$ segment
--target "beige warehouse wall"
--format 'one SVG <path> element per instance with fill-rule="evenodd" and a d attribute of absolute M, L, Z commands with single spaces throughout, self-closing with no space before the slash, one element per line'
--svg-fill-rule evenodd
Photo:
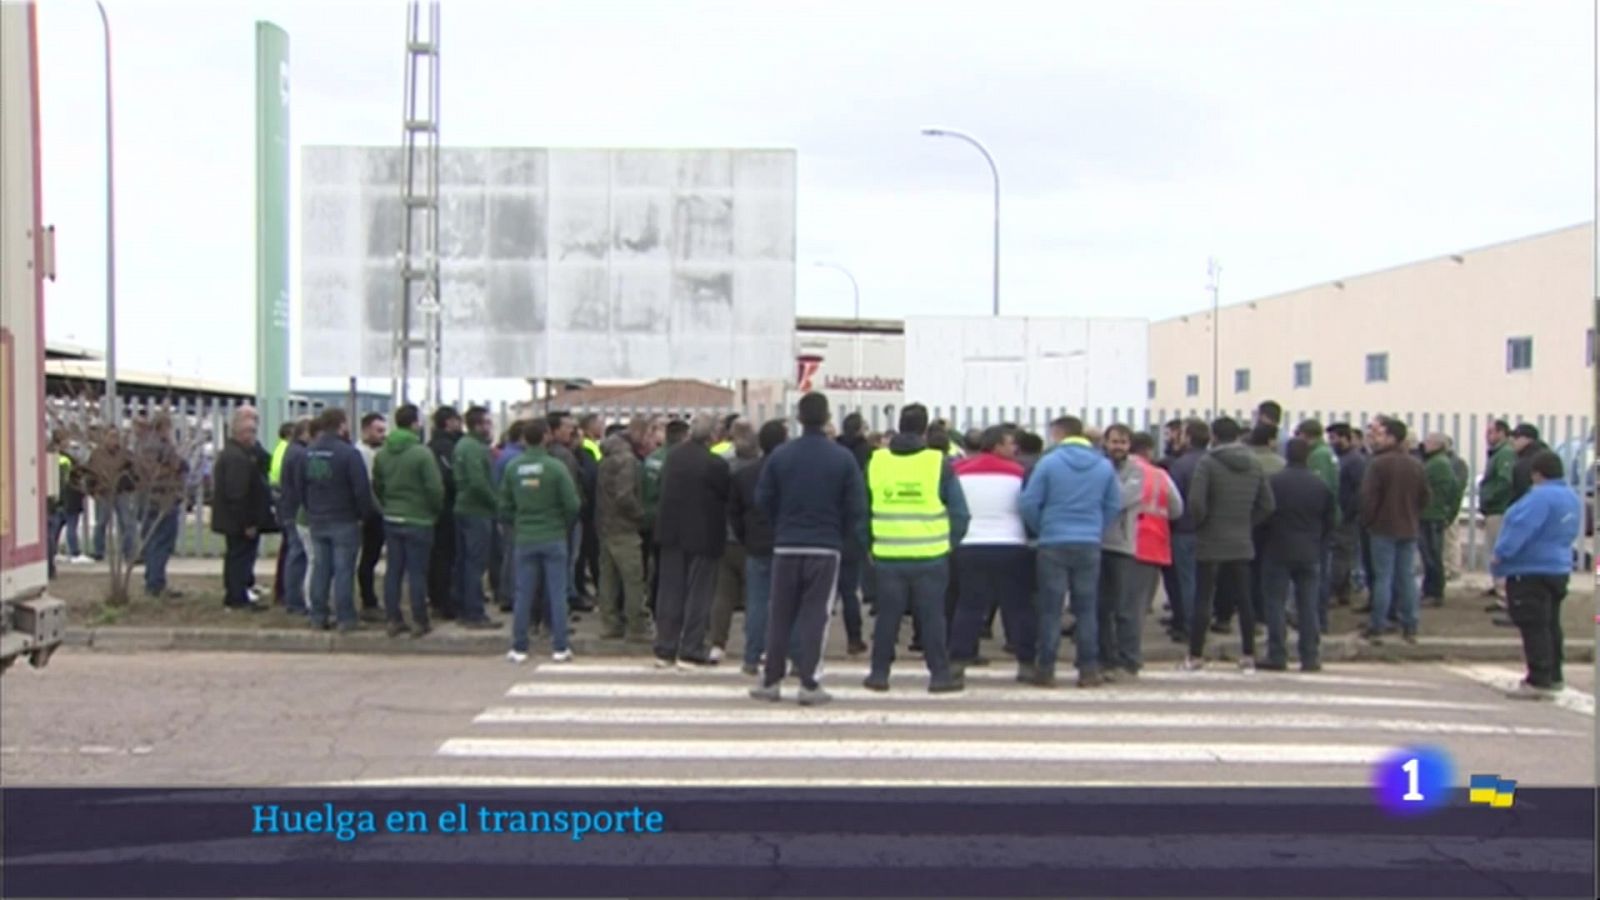
<path fill-rule="evenodd" d="M 1221 308 L 1219 405 L 1228 410 L 1271 398 L 1296 411 L 1393 409 L 1419 412 L 1587 415 L 1592 411 L 1592 371 L 1586 363 L 1586 334 L 1591 327 L 1594 233 L 1590 223 L 1464 253 L 1378 272 Z M 1150 376 L 1156 383 L 1154 408 L 1210 407 L 1212 362 L 1211 310 L 1206 309 L 1150 326 Z M 1509 337 L 1533 337 L 1533 368 L 1519 373 L 1506 371 L 1506 342 Z M 1377 351 L 1389 353 L 1389 382 L 1366 384 L 1366 355 Z M 1294 388 L 1294 363 L 1312 362 L 1311 387 Z M 1234 391 L 1234 371 L 1249 368 L 1250 390 Z M 1186 375 L 1199 375 L 1199 395 L 1186 396 Z"/>

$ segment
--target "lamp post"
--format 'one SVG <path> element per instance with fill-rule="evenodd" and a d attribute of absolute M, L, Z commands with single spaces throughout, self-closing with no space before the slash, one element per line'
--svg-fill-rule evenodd
<path fill-rule="evenodd" d="M 111 36 L 107 12 L 101 0 L 94 0 L 102 21 L 104 37 L 105 101 L 106 229 L 106 324 L 105 403 L 102 411 L 108 424 L 114 427 L 120 427 L 120 403 L 118 391 L 116 357 L 115 228 Z"/>
<path fill-rule="evenodd" d="M 861 344 L 862 336 L 860 326 L 860 294 L 858 281 L 847 268 L 837 263 L 818 260 L 815 265 L 820 268 L 832 269 L 846 275 L 853 287 L 853 309 L 855 324 L 855 334 L 853 340 L 853 369 L 855 386 L 853 390 L 855 410 L 859 412 L 861 397 L 860 381 L 862 377 L 861 366 Z"/>
<path fill-rule="evenodd" d="M 1000 181 L 996 164 L 993 157 L 984 145 L 972 136 L 956 131 L 929 128 L 922 131 L 923 136 L 934 137 L 947 137 L 961 140 L 975 147 L 983 156 L 990 167 L 994 186 L 994 236 L 993 259 L 993 315 L 999 317 L 1000 310 Z"/>

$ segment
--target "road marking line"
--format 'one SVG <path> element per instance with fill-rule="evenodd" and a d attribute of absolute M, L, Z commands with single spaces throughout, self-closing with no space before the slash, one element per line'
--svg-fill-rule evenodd
<path fill-rule="evenodd" d="M 1255 715 L 1133 713 L 1101 710 L 1072 712 L 1045 710 L 1006 712 L 958 710 L 846 709 L 798 710 L 751 705 L 744 707 L 663 708 L 646 706 L 581 708 L 569 707 L 491 707 L 474 719 L 474 724 L 493 725 L 534 724 L 590 726 L 657 725 L 695 727 L 790 726 L 883 726 L 971 728 L 1137 728 L 1283 730 L 1364 730 L 1393 733 L 1533 737 L 1583 737 L 1583 732 L 1472 722 L 1432 722 L 1401 719 L 1369 720 L 1352 716 L 1263 714 Z"/>
<path fill-rule="evenodd" d="M 1140 674 L 1139 682 L 1239 682 L 1254 680 L 1310 685 L 1318 684 L 1415 689 L 1430 687 L 1424 682 L 1332 674 L 1275 673 L 1246 676 L 1236 672 L 1214 671 L 1182 672 L 1145 669 Z M 635 664 L 598 664 L 584 663 L 575 665 L 540 664 L 536 669 L 538 677 L 569 678 L 591 676 L 697 676 L 749 678 L 736 666 L 721 666 L 692 670 L 660 670 L 647 663 Z M 964 677 L 969 681 L 1013 681 L 1017 670 L 1008 662 L 998 662 L 993 666 L 967 669 Z M 825 676 L 860 679 L 868 675 L 867 667 L 859 664 L 825 666 Z M 928 674 L 920 667 L 893 671 L 891 680 L 926 680 Z"/>
<path fill-rule="evenodd" d="M 876 693 L 861 687 L 829 687 L 830 694 L 841 700 L 868 700 L 878 703 L 947 703 L 962 699 L 991 703 L 1117 705 L 1139 703 L 1186 705 L 1201 703 L 1252 705 L 1384 707 L 1442 710 L 1498 710 L 1498 704 L 1452 702 L 1418 698 L 1376 697 L 1221 690 L 1203 691 L 1157 692 L 1118 687 L 1107 690 L 1081 691 L 1068 688 L 1047 691 L 1035 688 L 996 688 L 986 687 L 961 694 L 932 695 L 920 690 Z M 515 684 L 507 692 L 508 697 L 548 699 L 666 700 L 744 699 L 744 689 L 739 685 L 635 683 L 530 682 Z"/>
<path fill-rule="evenodd" d="M 1521 684 L 1525 676 L 1522 671 L 1487 665 L 1451 666 L 1446 669 L 1459 676 L 1502 691 L 1512 691 Z M 1561 692 L 1552 696 L 1548 703 L 1568 711 L 1591 717 L 1595 716 L 1595 696 L 1568 686 Z M 1511 703 L 1517 702 L 1508 698 L 1506 702 Z"/>
<path fill-rule="evenodd" d="M 451 738 L 439 746 L 438 755 L 456 757 L 532 759 L 633 760 L 848 761 L 1086 762 L 1148 762 L 1224 764 L 1269 764 L 1369 765 L 1383 758 L 1392 748 L 1373 745 L 1298 744 L 1102 743 L 837 739 L 776 742 L 759 740 L 651 740 L 615 739 L 597 740 L 501 738 Z"/>

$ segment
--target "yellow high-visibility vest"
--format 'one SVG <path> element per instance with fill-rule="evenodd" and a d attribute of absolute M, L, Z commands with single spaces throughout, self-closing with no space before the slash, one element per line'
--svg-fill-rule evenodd
<path fill-rule="evenodd" d="M 947 510 L 940 497 L 940 483 L 945 457 L 940 451 L 927 449 L 915 454 L 897 455 L 888 449 L 879 449 L 873 453 L 868 466 L 868 489 L 871 495 L 872 552 L 875 557 L 887 560 L 932 560 L 948 555 L 950 548 L 950 528 Z"/>
<path fill-rule="evenodd" d="M 269 482 L 272 487 L 281 485 L 282 467 L 290 442 L 286 440 L 280 440 L 275 447 L 271 457 L 269 472 Z"/>
<path fill-rule="evenodd" d="M 731 441 L 723 441 L 713 445 L 709 451 L 715 455 L 722 456 L 726 455 L 733 447 Z"/>
<path fill-rule="evenodd" d="M 582 446 L 592 457 L 597 462 L 601 459 L 602 453 L 600 445 L 592 439 L 584 438 Z"/>

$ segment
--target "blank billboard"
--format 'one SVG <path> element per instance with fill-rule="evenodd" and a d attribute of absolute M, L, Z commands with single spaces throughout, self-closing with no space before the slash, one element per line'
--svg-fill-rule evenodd
<path fill-rule="evenodd" d="M 444 378 L 734 379 L 790 376 L 795 304 L 795 153 L 787 150 L 551 150 L 535 148 L 446 148 L 440 157 L 440 247 Z M 402 152 L 393 147 L 305 147 L 302 162 L 302 375 L 387 377 L 391 370 L 391 334 L 402 289 L 397 258 L 402 238 Z"/>

